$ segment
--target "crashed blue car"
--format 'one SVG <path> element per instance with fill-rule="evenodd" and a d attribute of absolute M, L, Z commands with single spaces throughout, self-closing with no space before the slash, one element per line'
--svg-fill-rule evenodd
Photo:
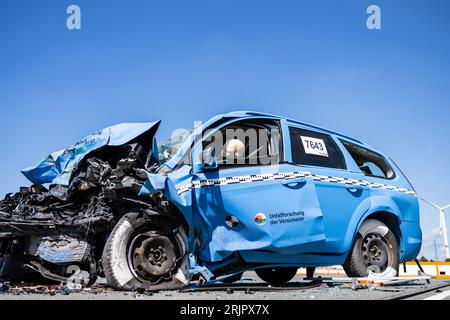
<path fill-rule="evenodd" d="M 190 130 L 178 131 L 167 140 L 157 144 L 155 135 L 160 123 L 123 124 L 107 128 L 93 134 L 64 150 L 53 153 L 34 166 L 23 170 L 23 174 L 34 184 L 6 197 L 0 204 L 0 277 L 15 280 L 34 279 L 38 276 L 55 281 L 70 281 L 84 274 L 83 285 L 93 284 L 98 276 L 105 276 L 109 285 L 118 290 L 160 290 L 180 288 L 197 279 L 230 283 L 239 280 L 245 271 L 254 269 L 261 279 L 273 285 L 281 285 L 291 280 L 301 266 L 307 269 L 307 275 L 312 277 L 315 267 L 342 265 L 350 278 L 371 274 L 396 276 L 399 264 L 416 258 L 422 246 L 418 199 L 411 184 L 393 160 L 359 140 L 322 128 L 284 117 L 254 112 L 233 112 L 216 116 Z"/>

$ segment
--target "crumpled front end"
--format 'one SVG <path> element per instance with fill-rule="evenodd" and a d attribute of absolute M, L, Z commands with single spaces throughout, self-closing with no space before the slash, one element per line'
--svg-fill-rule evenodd
<path fill-rule="evenodd" d="M 52 280 L 61 281 L 73 272 L 74 265 L 90 274 L 90 281 L 96 277 L 101 250 L 110 232 L 118 220 L 131 209 L 138 207 L 144 210 L 153 206 L 152 198 L 139 198 L 139 191 L 147 178 L 147 173 L 158 166 L 157 153 L 154 149 L 153 139 L 160 121 L 151 123 L 133 124 L 122 124 L 106 128 L 83 139 L 65 150 L 53 153 L 33 167 L 23 170 L 24 175 L 35 184 L 30 187 L 25 187 L 15 194 L 8 194 L 0 203 L 0 253 L 1 271 L 0 277 L 21 280 L 26 279 L 26 274 L 38 273 Z"/>

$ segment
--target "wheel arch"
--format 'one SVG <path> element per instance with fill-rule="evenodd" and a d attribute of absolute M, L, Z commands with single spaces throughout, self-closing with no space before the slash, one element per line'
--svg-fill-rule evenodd
<path fill-rule="evenodd" d="M 357 234 L 363 223 L 369 219 L 374 219 L 382 222 L 388 226 L 388 227 L 393 233 L 398 243 L 400 251 L 400 255 L 402 256 L 404 252 L 403 247 L 403 235 L 400 226 L 402 219 L 400 211 L 396 205 L 392 200 L 385 197 L 372 197 L 363 202 L 355 213 L 349 225 L 345 239 L 343 242 L 343 252 L 345 252 L 345 260 L 350 252 L 356 239 Z"/>
<path fill-rule="evenodd" d="M 168 217 L 173 218 L 179 222 L 186 232 L 189 232 L 191 225 L 189 224 L 187 219 L 185 215 L 181 209 L 173 202 L 169 200 L 167 201 L 171 204 L 164 210 L 160 210 L 160 212 L 164 215 Z"/>

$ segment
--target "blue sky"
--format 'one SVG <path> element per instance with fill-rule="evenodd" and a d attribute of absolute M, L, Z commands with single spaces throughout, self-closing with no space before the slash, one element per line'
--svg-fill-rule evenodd
<path fill-rule="evenodd" d="M 422 196 L 443 205 L 450 201 L 450 150 L 449 146 L 450 94 L 450 2 L 443 0 L 420 1 L 342 0 L 315 1 L 285 0 L 168 0 L 154 1 L 95 0 L 47 1 L 1 0 L 0 5 L 0 127 L 1 145 L 0 170 L 0 196 L 28 183 L 19 170 L 35 163 L 48 153 L 63 148 L 93 131 L 115 123 L 163 120 L 159 138 L 168 137 L 173 129 L 192 127 L 194 120 L 205 120 L 214 114 L 240 109 L 248 109 L 280 114 L 330 128 L 354 136 L 387 153 L 398 163 Z M 433 209 L 423 206 L 422 221 L 425 236 L 424 251 L 434 258 L 431 235 L 438 226 L 438 215 Z M 382 14 L 382 30 L 368 30 L 366 8 L 371 4 L 379 4 Z M 82 30 L 66 29 L 66 8 L 71 4 L 80 5 Z"/>

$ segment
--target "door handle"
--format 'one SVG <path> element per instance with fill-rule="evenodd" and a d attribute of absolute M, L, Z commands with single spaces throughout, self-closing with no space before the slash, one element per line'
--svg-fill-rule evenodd
<path fill-rule="evenodd" d="M 346 189 L 352 193 L 356 193 L 357 192 L 362 191 L 362 187 L 361 186 L 353 185 L 346 185 Z"/>
<path fill-rule="evenodd" d="M 302 184 L 306 183 L 306 179 L 304 178 L 292 178 L 290 179 L 286 179 L 282 181 L 282 184 L 286 186 L 295 185 L 293 184 L 299 185 L 297 184 Z"/>

